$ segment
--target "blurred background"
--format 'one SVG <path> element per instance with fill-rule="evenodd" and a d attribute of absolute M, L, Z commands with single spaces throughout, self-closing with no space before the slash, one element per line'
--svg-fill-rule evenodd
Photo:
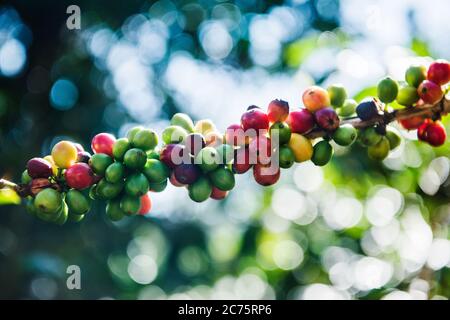
<path fill-rule="evenodd" d="M 150 215 L 114 223 L 107 220 L 101 203 L 79 224 L 68 224 L 62 227 L 42 222 L 28 215 L 22 206 L 0 206 L 0 298 L 39 299 L 191 299 L 447 299 L 450 295 L 450 177 L 449 142 L 438 149 L 417 143 L 415 132 L 401 131 L 406 140 L 381 164 L 368 159 L 365 151 L 356 146 L 348 150 L 337 149 L 333 162 L 322 169 L 305 162 L 285 171 L 276 187 L 260 188 L 248 175 L 238 176 L 236 188 L 225 201 L 196 204 L 189 200 L 186 190 L 169 186 L 163 193 L 153 195 L 153 209 Z M 130 126 L 141 124 L 161 132 L 174 112 L 186 112 L 196 120 L 210 117 L 220 129 L 239 120 L 241 114 L 251 103 L 265 108 L 273 98 L 288 100 L 292 107 L 299 107 L 302 89 L 314 82 L 324 86 L 341 82 L 357 100 L 372 94 L 378 79 L 388 74 L 400 80 L 411 62 L 429 63 L 432 58 L 450 58 L 450 25 L 444 12 L 450 12 L 450 1 L 275 0 L 197 1 L 182 0 L 74 1 L 6 1 L 0 3 L 0 176 L 18 181 L 27 159 L 48 154 L 55 141 L 68 138 L 88 146 L 95 133 L 106 131 L 122 137 Z M 73 3 L 81 8 L 81 30 L 66 29 L 66 8 Z M 66 267 L 75 264 L 81 267 L 81 290 L 66 289 Z"/>

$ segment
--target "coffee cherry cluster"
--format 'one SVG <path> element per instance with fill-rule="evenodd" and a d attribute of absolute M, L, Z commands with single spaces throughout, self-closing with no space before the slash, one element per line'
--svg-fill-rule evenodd
<path fill-rule="evenodd" d="M 443 98 L 447 90 L 447 86 L 450 81 L 450 63 L 444 60 L 436 60 L 429 65 L 428 69 L 422 65 L 413 65 L 408 68 L 405 74 L 405 81 L 398 82 L 388 77 L 385 78 L 378 83 L 377 90 L 379 99 L 386 105 L 395 101 L 400 105 L 409 108 L 420 108 L 426 105 L 434 105 L 440 102 Z M 407 130 L 413 130 L 417 129 L 417 135 L 419 140 L 426 142 L 433 146 L 441 146 L 446 140 L 446 134 L 445 129 L 440 121 L 441 113 L 433 114 L 431 118 L 417 117 L 411 117 L 406 119 L 400 120 L 400 124 Z M 360 117 L 370 112 L 375 112 L 377 111 L 365 109 L 360 111 L 361 115 L 358 113 Z"/>
<path fill-rule="evenodd" d="M 153 130 L 142 127 L 132 128 L 124 138 L 117 139 L 109 133 L 100 133 L 92 139 L 91 147 L 93 156 L 80 145 L 69 141 L 61 141 L 54 146 L 50 155 L 31 159 L 22 175 L 22 184 L 29 212 L 43 220 L 63 224 L 68 220 L 79 221 L 89 212 L 92 200 L 102 200 L 106 202 L 106 215 L 115 222 L 126 216 L 145 215 L 151 210 L 150 192 L 162 192 L 169 182 L 176 187 L 185 187 L 190 198 L 196 202 L 203 202 L 210 198 L 218 200 L 224 199 L 235 185 L 235 174 L 244 174 L 251 169 L 256 182 L 264 186 L 274 185 L 280 178 L 280 169 L 290 168 L 293 164 L 310 160 L 316 165 L 324 166 L 331 160 L 334 151 L 332 141 L 339 146 L 350 146 L 356 141 L 367 149 L 368 156 L 375 160 L 382 160 L 402 142 L 399 133 L 388 125 L 401 110 L 412 111 L 398 121 L 407 130 L 417 130 L 418 139 L 438 147 L 446 142 L 446 131 L 439 118 L 448 112 L 448 101 L 443 98 L 450 80 L 450 64 L 443 60 L 436 60 L 427 69 L 423 66 L 411 66 L 406 72 L 404 82 L 398 82 L 389 77 L 382 79 L 377 86 L 378 97 L 373 97 L 358 103 L 348 97 L 345 88 L 340 85 L 333 85 L 325 89 L 318 86 L 312 86 L 306 89 L 302 96 L 303 107 L 291 110 L 287 101 L 277 99 L 270 102 L 266 111 L 257 106 L 252 105 L 241 115 L 239 123 L 231 124 L 224 134 L 220 133 L 211 120 L 203 119 L 195 122 L 186 114 L 178 113 L 173 116 L 168 127 L 162 133 L 162 143 L 158 147 L 159 137 Z M 392 111 L 390 104 L 396 104 L 404 109 Z M 415 111 L 434 109 L 431 114 Z"/>
<path fill-rule="evenodd" d="M 177 187 L 187 187 L 189 197 L 196 202 L 201 202 L 211 198 L 218 200 L 225 198 L 230 190 L 235 187 L 235 180 L 231 165 L 233 158 L 233 148 L 229 145 L 223 143 L 223 136 L 218 131 L 213 123 L 209 120 L 201 120 L 195 123 L 186 114 L 178 113 L 171 118 L 171 125 L 164 130 L 162 134 L 164 145 L 161 150 L 160 155 L 160 160 L 171 170 L 170 175 L 170 182 Z"/>
<path fill-rule="evenodd" d="M 151 210 L 151 201 L 148 193 L 151 189 L 160 191 L 164 189 L 164 183 L 168 175 L 168 169 L 158 160 L 152 158 L 158 143 L 158 135 L 152 130 L 141 127 L 136 127 L 128 132 L 127 137 L 116 140 L 114 136 L 104 133 L 98 134 L 93 138 L 91 146 L 94 154 L 89 161 L 89 165 L 98 178 L 96 182 L 90 188 L 89 194 L 92 199 L 106 201 L 106 215 L 113 221 L 118 221 L 124 217 L 138 214 L 145 215 Z"/>
<path fill-rule="evenodd" d="M 77 222 L 82 220 L 89 211 L 91 206 L 91 201 L 84 190 L 90 187 L 94 182 L 96 178 L 91 168 L 87 163 L 90 158 L 90 154 L 84 150 L 80 144 L 74 143 L 67 141 L 61 141 L 54 146 L 51 153 L 43 158 L 34 158 L 28 161 L 27 168 L 22 175 L 22 183 L 26 186 L 27 194 L 27 208 L 30 213 L 45 221 L 52 222 L 62 225 L 68 220 Z"/>

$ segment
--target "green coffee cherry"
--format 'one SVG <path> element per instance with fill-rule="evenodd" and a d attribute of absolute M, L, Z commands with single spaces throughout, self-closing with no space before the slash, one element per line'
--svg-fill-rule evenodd
<path fill-rule="evenodd" d="M 122 219 L 125 215 L 125 212 L 121 209 L 120 202 L 121 201 L 111 200 L 113 201 L 109 201 L 106 206 L 106 214 L 108 218 L 112 221 L 118 221 Z"/>
<path fill-rule="evenodd" d="M 84 219 L 85 215 L 71 214 L 73 213 L 69 212 L 68 219 L 69 221 L 76 222 L 76 223 L 82 221 Z"/>
<path fill-rule="evenodd" d="M 192 120 L 187 114 L 181 113 L 177 113 L 175 114 L 174 114 L 171 120 L 171 125 L 182 127 L 184 129 L 189 133 L 193 133 L 194 131 L 194 124 Z"/>
<path fill-rule="evenodd" d="M 158 143 L 158 137 L 155 131 L 154 131 L 150 129 L 144 129 L 137 131 L 130 143 L 134 146 L 133 147 L 141 149 L 145 151 L 152 149 L 156 147 Z"/>
<path fill-rule="evenodd" d="M 145 128 L 141 126 L 137 126 L 132 128 L 127 132 L 127 137 L 130 142 L 132 141 L 134 137 L 139 131 L 144 129 Z"/>
<path fill-rule="evenodd" d="M 142 150 L 137 148 L 132 148 L 125 153 L 124 158 L 124 164 L 129 168 L 138 170 L 143 169 L 147 161 L 147 157 L 146 153 Z"/>
<path fill-rule="evenodd" d="M 331 159 L 333 154 L 333 149 L 331 145 L 328 141 L 324 140 L 322 140 L 314 145 L 313 150 L 313 155 L 311 159 L 311 160 L 315 165 L 319 166 L 323 166 L 327 164 Z"/>
<path fill-rule="evenodd" d="M 168 179 L 164 179 L 162 182 L 156 183 L 149 183 L 149 190 L 155 192 L 162 192 L 167 187 Z"/>
<path fill-rule="evenodd" d="M 397 96 L 399 89 L 398 83 L 390 77 L 386 77 L 379 82 L 377 88 L 377 93 L 380 100 L 384 103 L 390 103 L 394 101 L 397 97 Z"/>
<path fill-rule="evenodd" d="M 397 97 L 397 101 L 400 105 L 407 106 L 411 106 L 416 103 L 419 99 L 419 96 L 416 88 L 412 86 L 407 85 L 403 85 L 399 90 Z"/>
<path fill-rule="evenodd" d="M 199 153 L 197 155 L 195 159 L 195 163 L 199 165 L 203 172 L 209 172 L 214 170 L 218 167 L 221 162 L 221 156 L 215 148 L 211 147 L 206 147 L 202 149 L 201 149 Z"/>
<path fill-rule="evenodd" d="M 208 199 L 210 196 L 212 192 L 212 187 L 210 183 L 207 178 L 203 177 L 200 177 L 195 183 L 188 186 L 188 190 L 189 196 L 193 201 L 198 202 L 202 202 Z"/>
<path fill-rule="evenodd" d="M 102 176 L 104 175 L 107 167 L 113 163 L 113 159 L 107 155 L 105 154 L 99 153 L 92 155 L 92 156 L 89 161 L 89 164 L 94 173 L 95 173 Z"/>
<path fill-rule="evenodd" d="M 276 122 L 270 127 L 269 132 L 270 137 L 273 137 L 273 130 L 277 130 L 278 133 L 279 145 L 287 144 L 289 141 L 291 137 L 291 130 L 288 124 L 284 122 Z"/>
<path fill-rule="evenodd" d="M 65 224 L 68 219 L 68 214 L 69 208 L 68 210 L 68 205 L 63 201 L 62 207 L 61 207 L 58 218 L 55 221 L 56 224 L 61 225 Z"/>
<path fill-rule="evenodd" d="M 160 160 L 160 149 L 156 147 L 156 148 L 147 152 L 147 158 L 150 159 Z"/>
<path fill-rule="evenodd" d="M 165 128 L 162 134 L 162 139 L 165 144 L 181 143 L 185 139 L 188 134 L 188 132 L 183 128 L 179 126 L 172 125 L 166 128 Z"/>
<path fill-rule="evenodd" d="M 61 193 L 51 188 L 47 188 L 39 192 L 36 196 L 34 202 L 36 209 L 45 214 L 51 215 L 56 214 L 61 207 L 63 199 Z"/>
<path fill-rule="evenodd" d="M 380 161 L 384 159 L 388 156 L 390 148 L 389 141 L 386 137 L 382 136 L 380 141 L 376 144 L 369 147 L 368 150 L 368 155 L 371 159 Z"/>
<path fill-rule="evenodd" d="M 99 198 L 99 197 L 97 193 L 97 185 L 92 185 L 89 190 L 89 198 L 92 200 L 98 200 Z"/>
<path fill-rule="evenodd" d="M 91 205 L 91 204 L 88 198 L 79 191 L 74 189 L 72 189 L 67 192 L 65 200 L 71 213 L 78 215 L 83 215 L 89 212 Z"/>
<path fill-rule="evenodd" d="M 346 117 L 352 116 L 355 113 L 357 105 L 358 105 L 356 101 L 352 99 L 346 99 L 341 107 L 337 109 L 337 112 L 339 116 Z"/>
<path fill-rule="evenodd" d="M 408 68 L 405 74 L 405 79 L 406 81 L 409 85 L 417 88 L 427 77 L 427 70 L 425 66 L 421 65 L 413 65 Z"/>
<path fill-rule="evenodd" d="M 388 128 L 386 134 L 386 138 L 388 139 L 390 147 L 390 150 L 393 150 L 399 146 L 401 142 L 401 137 L 397 130 L 396 130 L 393 128 Z"/>
<path fill-rule="evenodd" d="M 29 175 L 27 170 L 25 170 L 22 172 L 21 179 L 21 183 L 26 184 L 30 183 L 32 179 Z"/>
<path fill-rule="evenodd" d="M 140 173 L 138 173 L 130 176 L 126 179 L 125 184 L 125 192 L 129 195 L 135 197 L 139 197 L 147 193 L 149 189 L 149 186 L 148 181 L 144 174 Z"/>
<path fill-rule="evenodd" d="M 169 177 L 170 173 L 170 171 L 168 167 L 162 162 L 158 160 L 154 159 L 149 159 L 145 165 L 143 171 L 144 174 L 150 183 L 159 183 L 163 181 Z"/>
<path fill-rule="evenodd" d="M 129 138 L 121 138 L 117 140 L 116 141 L 113 146 L 113 155 L 116 160 L 122 161 L 123 159 L 124 154 L 131 148 L 131 145 L 128 139 Z"/>
<path fill-rule="evenodd" d="M 38 209 L 36 209 L 36 216 L 40 219 L 46 222 L 53 222 L 57 221 L 61 213 L 61 211 L 59 210 L 52 214 L 46 213 Z"/>
<path fill-rule="evenodd" d="M 223 191 L 228 191 L 234 188 L 235 184 L 235 178 L 233 172 L 228 169 L 224 167 L 220 167 L 209 173 L 209 176 L 211 181 L 214 186 Z"/>
<path fill-rule="evenodd" d="M 281 146 L 279 150 L 279 166 L 282 168 L 286 169 L 292 167 L 295 161 L 295 156 L 292 150 L 287 146 Z"/>
<path fill-rule="evenodd" d="M 120 208 L 124 213 L 126 215 L 131 216 L 129 215 L 134 215 L 138 213 L 140 209 L 140 199 L 139 197 L 135 197 L 128 195 L 124 195 L 126 196 L 123 196 L 120 202 Z"/>
<path fill-rule="evenodd" d="M 328 87 L 328 92 L 330 99 L 331 104 L 334 109 L 342 107 L 344 103 L 347 98 L 347 93 L 345 88 L 341 85 L 336 84 Z"/>
<path fill-rule="evenodd" d="M 352 144 L 353 144 L 357 137 L 357 131 L 352 125 L 348 124 L 345 124 L 341 126 L 334 132 L 332 137 L 336 144 L 343 146 L 348 146 Z"/>
<path fill-rule="evenodd" d="M 234 159 L 234 150 L 232 146 L 228 144 L 222 144 L 218 146 L 217 145 L 216 149 L 219 155 L 219 158 L 221 158 L 223 164 L 227 164 L 231 163 Z"/>
<path fill-rule="evenodd" d="M 32 198 L 26 200 L 26 205 L 25 207 L 27 212 L 32 216 L 36 216 L 37 213 L 36 208 L 34 204 L 34 199 Z"/>
<path fill-rule="evenodd" d="M 113 183 L 117 183 L 122 181 L 125 176 L 125 169 L 122 163 L 119 162 L 115 162 L 108 166 L 105 172 L 105 178 L 108 182 Z"/>
<path fill-rule="evenodd" d="M 105 199 L 107 200 L 112 199 L 118 196 L 123 189 L 123 183 L 110 183 L 106 181 L 106 179 L 102 178 L 99 182 L 96 187 L 96 193 L 100 199 Z"/>
<path fill-rule="evenodd" d="M 360 130 L 360 132 L 358 136 L 358 140 L 362 145 L 367 147 L 370 146 L 375 145 L 381 140 L 382 136 L 376 132 L 376 131 L 374 127 L 370 127 L 365 129 Z"/>

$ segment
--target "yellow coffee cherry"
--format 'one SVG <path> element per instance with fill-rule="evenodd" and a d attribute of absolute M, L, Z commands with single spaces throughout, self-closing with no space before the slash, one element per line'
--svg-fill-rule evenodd
<path fill-rule="evenodd" d="M 51 155 L 54 161 L 57 166 L 64 169 L 68 168 L 76 162 L 77 158 L 77 150 L 72 142 L 68 141 L 61 141 L 54 146 L 52 150 Z"/>
<path fill-rule="evenodd" d="M 53 175 L 57 175 L 58 171 L 58 167 L 55 163 L 51 155 L 48 155 L 43 158 L 43 159 L 47 161 L 51 164 L 52 168 Z"/>
<path fill-rule="evenodd" d="M 197 121 L 194 127 L 194 132 L 199 133 L 200 133 L 204 136 L 211 132 L 217 131 L 217 130 L 214 124 L 211 120 L 207 119 L 203 119 L 198 121 Z"/>
<path fill-rule="evenodd" d="M 297 162 L 301 162 L 305 161 L 310 160 L 313 154 L 313 147 L 311 141 L 307 138 L 301 135 L 296 133 L 292 133 L 290 140 L 288 144 L 289 148 L 293 151 L 296 163 Z"/>

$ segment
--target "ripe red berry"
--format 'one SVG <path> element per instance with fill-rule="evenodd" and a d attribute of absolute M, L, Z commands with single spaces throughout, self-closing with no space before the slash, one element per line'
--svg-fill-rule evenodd
<path fill-rule="evenodd" d="M 268 115 L 269 122 L 273 123 L 276 122 L 282 122 L 286 120 L 289 114 L 289 105 L 287 101 L 277 99 L 272 101 L 271 101 L 268 107 L 268 111 L 267 115 Z"/>
<path fill-rule="evenodd" d="M 247 144 L 249 139 L 246 135 L 241 125 L 237 124 L 232 124 L 226 129 L 225 136 L 225 142 L 228 144 L 236 146 L 241 146 Z"/>
<path fill-rule="evenodd" d="M 269 122 L 268 115 L 258 108 L 254 108 L 245 112 L 241 117 L 241 123 L 242 127 L 245 131 L 249 129 L 253 129 L 257 131 L 262 130 L 267 130 L 269 126 Z"/>
<path fill-rule="evenodd" d="M 235 152 L 233 165 L 232 166 L 234 172 L 238 174 L 242 174 L 246 172 L 250 169 L 252 165 L 250 162 L 250 153 L 248 149 L 249 148 L 240 148 Z"/>
<path fill-rule="evenodd" d="M 113 135 L 106 133 L 100 133 L 95 136 L 92 140 L 91 145 L 92 150 L 96 153 L 103 153 L 108 155 L 112 157 L 113 155 L 113 151 L 112 153 L 114 142 L 115 144 L 116 139 Z"/>
<path fill-rule="evenodd" d="M 184 162 L 185 150 L 185 146 L 180 144 L 168 144 L 161 150 L 160 157 L 160 161 L 161 161 L 169 167 L 174 168 L 178 165 L 182 164 Z"/>
<path fill-rule="evenodd" d="M 426 80 L 422 82 L 418 88 L 418 93 L 420 97 L 425 103 L 434 104 L 438 103 L 442 98 L 444 94 L 441 87 L 433 82 L 428 80 Z"/>
<path fill-rule="evenodd" d="M 306 109 L 301 109 L 299 110 L 295 110 L 291 112 L 290 113 L 287 119 L 287 123 L 288 123 L 291 129 L 291 132 L 296 133 L 303 134 L 307 133 L 313 129 L 315 123 L 313 114 L 308 110 Z"/>
<path fill-rule="evenodd" d="M 325 108 L 321 109 L 314 113 L 314 117 L 318 126 L 327 131 L 332 131 L 336 130 L 339 126 L 340 122 L 340 120 L 336 112 L 333 108 L 327 107 L 329 108 Z"/>
<path fill-rule="evenodd" d="M 436 147 L 444 144 L 446 140 L 446 136 L 447 137 L 445 128 L 441 122 L 438 121 L 430 123 L 426 128 L 425 131 L 425 137 L 427 142 L 431 145 Z"/>
<path fill-rule="evenodd" d="M 93 178 L 94 174 L 89 165 L 85 163 L 77 163 L 69 167 L 65 172 L 65 176 L 67 185 L 72 188 L 80 190 L 90 187 L 93 183 L 94 179 Z"/>
<path fill-rule="evenodd" d="M 450 64 L 448 61 L 444 60 L 436 60 L 429 66 L 427 74 L 427 79 L 437 84 L 438 85 L 442 85 L 447 84 L 450 80 Z"/>
<path fill-rule="evenodd" d="M 218 187 L 213 186 L 212 189 L 212 191 L 210 197 L 213 199 L 217 200 L 221 200 L 223 199 L 228 195 L 228 191 L 224 191 L 217 188 Z"/>
<path fill-rule="evenodd" d="M 152 205 L 151 199 L 149 195 L 149 193 L 147 193 L 140 198 L 140 209 L 138 213 L 138 214 L 142 215 L 146 215 L 151 209 Z"/>
<path fill-rule="evenodd" d="M 412 116 L 414 117 L 407 118 L 400 120 L 399 121 L 403 128 L 407 130 L 413 130 L 417 129 L 423 124 L 425 120 L 423 117 L 419 116 Z"/>
<path fill-rule="evenodd" d="M 33 158 L 28 161 L 27 165 L 27 169 L 28 175 L 32 178 L 47 178 L 51 176 L 53 172 L 51 163 L 46 160 L 42 158 Z"/>
<path fill-rule="evenodd" d="M 270 162 L 271 154 L 272 156 L 272 149 L 271 140 L 265 136 L 259 136 L 251 140 L 248 150 L 250 154 L 260 162 L 266 164 Z"/>
<path fill-rule="evenodd" d="M 278 167 L 273 167 L 269 165 L 257 164 L 253 167 L 253 174 L 255 181 L 261 185 L 266 186 L 272 185 L 274 184 L 279 180 L 280 176 L 280 168 Z"/>

